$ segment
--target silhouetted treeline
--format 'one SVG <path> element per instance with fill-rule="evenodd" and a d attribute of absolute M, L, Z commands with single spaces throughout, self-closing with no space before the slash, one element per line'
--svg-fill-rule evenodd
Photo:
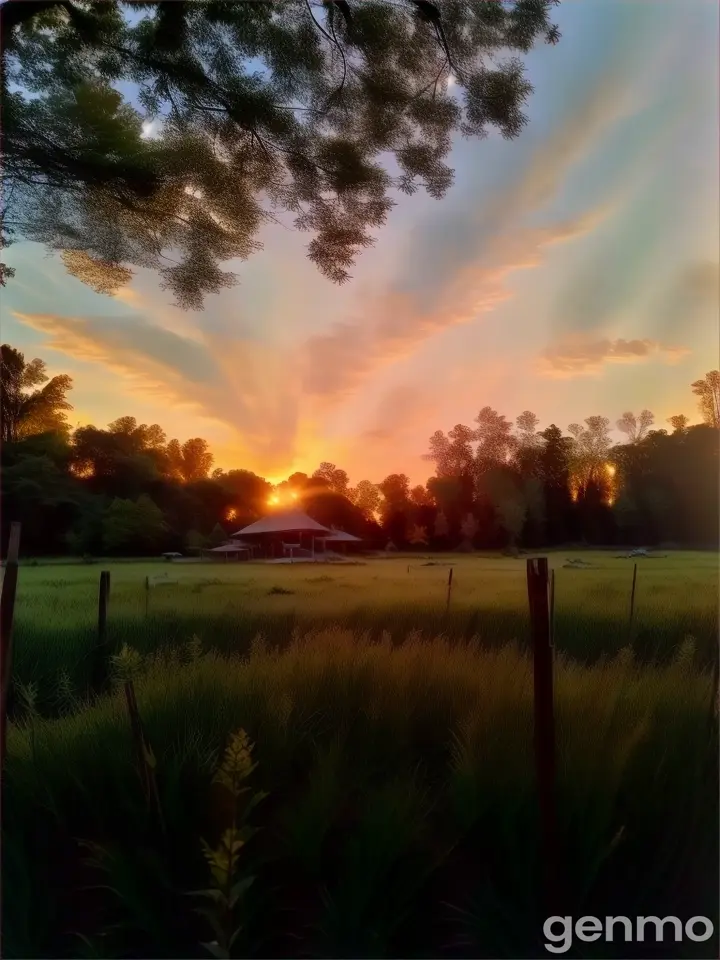
<path fill-rule="evenodd" d="M 89 425 L 70 432 L 66 417 L 71 380 L 64 376 L 48 379 L 42 360 L 27 362 L 21 353 L 4 344 L 1 370 L 3 545 L 12 519 L 23 522 L 23 555 L 153 555 L 172 550 L 187 552 L 218 543 L 277 504 L 297 505 L 320 522 L 363 537 L 370 546 L 427 549 L 517 549 L 573 543 L 593 545 L 629 544 L 716 547 L 718 543 L 719 410 L 720 374 L 715 370 L 693 384 L 705 423 L 691 427 L 686 416 L 671 417 L 671 431 L 653 428 L 652 412 L 625 413 L 615 424 L 627 437 L 625 444 L 612 443 L 609 418 L 594 416 L 563 431 L 554 424 L 540 431 L 537 416 L 527 410 L 513 422 L 486 406 L 469 426 L 458 424 L 447 433 L 433 433 L 425 457 L 435 470 L 425 485 L 412 486 L 406 474 L 391 474 L 379 483 L 363 480 L 352 487 L 346 471 L 325 462 L 310 476 L 297 472 L 275 487 L 248 469 L 213 470 L 213 457 L 204 439 L 169 440 L 160 426 L 140 424 L 126 416 L 101 429 Z"/>

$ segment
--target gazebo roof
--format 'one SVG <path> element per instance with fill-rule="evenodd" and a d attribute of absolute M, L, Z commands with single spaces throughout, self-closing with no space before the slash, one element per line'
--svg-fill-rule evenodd
<path fill-rule="evenodd" d="M 253 523 L 232 535 L 233 537 L 275 533 L 310 532 L 331 533 L 328 529 L 315 521 L 302 511 L 283 511 L 272 514 Z"/>
<path fill-rule="evenodd" d="M 239 542 L 229 544 L 225 544 L 212 548 L 208 548 L 206 552 L 228 553 L 239 552 L 246 552 L 250 549 L 248 545 L 243 544 Z"/>
<path fill-rule="evenodd" d="M 330 533 L 327 537 L 319 538 L 331 542 L 360 542 L 361 538 L 358 537 L 341 530 L 331 529 Z"/>

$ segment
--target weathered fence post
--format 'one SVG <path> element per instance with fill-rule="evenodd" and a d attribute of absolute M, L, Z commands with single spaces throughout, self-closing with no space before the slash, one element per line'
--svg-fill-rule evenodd
<path fill-rule="evenodd" d="M 150 577 L 146 575 L 145 582 L 145 616 L 147 619 L 149 612 L 149 606 L 150 584 Z"/>
<path fill-rule="evenodd" d="M 447 592 L 446 609 L 445 613 L 448 615 L 450 606 L 452 590 L 453 578 L 453 568 L 451 567 L 448 575 Z"/>
<path fill-rule="evenodd" d="M 17 584 L 19 550 L 21 527 L 20 522 L 11 522 L 6 562 L 0 597 L 0 643 L 1 647 L 0 662 L 1 675 L 0 680 L 1 697 L 0 716 L 2 727 L 0 734 L 0 769 L 4 764 L 6 745 L 8 700 L 10 683 L 12 652 L 12 633 Z"/>
<path fill-rule="evenodd" d="M 550 595 L 549 599 L 550 607 L 549 613 L 550 619 L 550 642 L 551 646 L 554 646 L 555 636 L 555 570 L 553 569 L 550 573 Z"/>
<path fill-rule="evenodd" d="M 553 662 L 548 595 L 548 563 L 546 557 L 527 560 L 527 578 L 532 644 L 534 687 L 534 746 L 541 832 L 541 852 L 543 875 L 543 887 L 548 915 L 556 913 L 559 908 L 558 899 L 559 885 L 557 820 L 555 790 L 556 769 L 553 682 Z"/>
<path fill-rule="evenodd" d="M 634 619 L 635 599 L 637 576 L 637 564 L 635 562 L 634 567 L 631 594 L 630 602 L 629 621 L 629 633 L 631 638 Z"/>
<path fill-rule="evenodd" d="M 107 627 L 107 616 L 110 587 L 110 571 L 101 571 L 100 578 L 98 600 L 98 618 L 97 637 L 94 660 L 94 667 L 92 681 L 94 686 L 97 691 L 104 685 L 107 678 L 107 658 L 108 650 Z"/>

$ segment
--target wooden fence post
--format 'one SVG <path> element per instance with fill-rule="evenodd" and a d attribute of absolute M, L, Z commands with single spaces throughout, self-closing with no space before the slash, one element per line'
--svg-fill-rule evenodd
<path fill-rule="evenodd" d="M 452 589 L 453 579 L 453 568 L 451 567 L 448 575 L 447 592 L 446 609 L 445 613 L 448 615 L 450 606 Z"/>
<path fill-rule="evenodd" d="M 556 914 L 560 906 L 558 902 L 559 886 L 557 817 L 555 791 L 556 772 L 553 681 L 553 662 L 548 595 L 548 566 L 547 557 L 527 560 L 527 578 L 532 644 L 534 685 L 534 746 L 541 832 L 541 852 L 546 915 Z"/>
<path fill-rule="evenodd" d="M 635 598 L 636 593 L 637 571 L 637 564 L 635 562 L 634 567 L 631 594 L 630 602 L 629 621 L 629 630 L 630 640 L 632 637 L 632 632 L 634 620 Z"/>
<path fill-rule="evenodd" d="M 12 658 L 12 633 L 17 584 L 19 550 L 21 527 L 20 522 L 12 522 L 10 527 L 8 547 L 0 597 L 0 668 L 1 672 L 0 683 L 1 694 L 0 719 L 2 726 L 0 734 L 0 770 L 4 764 L 6 750 L 7 714 Z"/>
<path fill-rule="evenodd" d="M 550 573 L 550 595 L 549 599 L 550 607 L 549 613 L 550 619 L 550 643 L 554 648 L 555 636 L 555 570 L 553 569 Z"/>
<path fill-rule="evenodd" d="M 145 582 L 145 617 L 147 618 L 149 614 L 149 606 L 150 584 L 150 577 L 146 575 Z"/>
<path fill-rule="evenodd" d="M 107 616 L 110 587 L 110 571 L 101 571 L 100 578 L 98 600 L 98 622 L 93 675 L 92 679 L 94 688 L 98 691 L 105 683 L 107 679 L 107 656 L 108 650 L 107 627 Z"/>

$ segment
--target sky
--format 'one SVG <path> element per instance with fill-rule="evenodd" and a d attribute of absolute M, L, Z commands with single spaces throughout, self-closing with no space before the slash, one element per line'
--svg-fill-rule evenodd
<path fill-rule="evenodd" d="M 322 277 L 305 256 L 309 236 L 272 224 L 261 233 L 263 249 L 246 262 L 232 265 L 239 285 L 207 298 L 203 312 L 179 311 L 151 271 L 137 271 L 130 285 L 113 297 L 101 296 L 66 274 L 60 259 L 34 244 L 16 244 L 5 253 L 16 271 L 0 299 L 1 339 L 73 377 L 71 423 L 103 426 L 123 414 L 163 426 L 169 438 L 206 437 L 220 467 L 252 469 L 275 481 L 328 460 L 347 470 L 353 483 L 401 471 L 423 483 L 433 470 L 422 458 L 432 432 L 471 422 L 486 404 L 513 419 L 527 408 L 562 428 L 598 413 L 615 420 L 627 410 L 651 409 L 659 426 L 677 412 L 699 420 L 690 384 L 718 365 L 720 257 L 718 6 L 715 0 L 565 0 L 555 11 L 563 36 L 558 46 L 540 46 L 525 59 L 534 91 L 528 109 L 529 123 L 518 139 L 456 140 L 451 158 L 456 180 L 444 199 L 401 197 L 372 248 L 360 255 L 350 283 L 338 288 Z"/>

